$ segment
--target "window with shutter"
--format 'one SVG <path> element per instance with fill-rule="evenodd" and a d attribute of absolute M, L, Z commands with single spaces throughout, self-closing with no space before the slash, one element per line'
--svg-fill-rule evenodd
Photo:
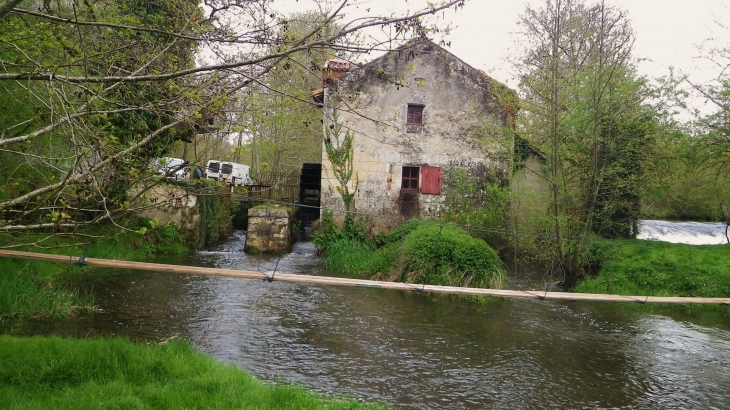
<path fill-rule="evenodd" d="M 425 166 L 421 166 L 421 188 L 420 192 L 423 194 L 441 195 L 442 191 L 441 187 L 442 183 L 442 169 L 439 167 Z"/>
<path fill-rule="evenodd" d="M 401 189 L 411 191 L 418 191 L 419 183 L 419 167 L 414 167 L 404 166 L 403 169 Z"/>

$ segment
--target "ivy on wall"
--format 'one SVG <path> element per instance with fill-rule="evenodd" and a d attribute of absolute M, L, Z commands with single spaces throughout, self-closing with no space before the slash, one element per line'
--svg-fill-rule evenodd
<path fill-rule="evenodd" d="M 194 248 L 200 248 L 207 244 L 213 243 L 225 238 L 232 232 L 232 221 L 230 197 L 227 191 L 228 187 L 212 184 L 207 180 L 199 180 L 195 186 L 197 197 L 197 206 L 200 217 L 200 224 L 194 243 Z"/>
<path fill-rule="evenodd" d="M 337 191 L 342 197 L 346 213 L 345 220 L 345 226 L 354 223 L 354 216 L 350 213 L 357 188 L 357 183 L 352 193 L 349 189 L 349 183 L 352 178 L 353 172 L 353 158 L 354 154 L 353 145 L 353 135 L 348 129 L 341 139 L 342 125 L 338 120 L 337 110 L 333 108 L 330 124 L 325 124 L 324 133 L 326 154 L 332 165 L 332 171 L 339 184 L 336 188 Z"/>

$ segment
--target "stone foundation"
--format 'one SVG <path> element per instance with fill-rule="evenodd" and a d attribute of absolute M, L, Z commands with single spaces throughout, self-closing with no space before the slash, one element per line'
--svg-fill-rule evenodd
<path fill-rule="evenodd" d="M 283 209 L 259 209 L 253 208 L 248 210 L 248 231 L 244 251 L 249 252 L 276 253 L 278 254 L 291 252 L 292 238 L 290 228 L 290 217 L 289 212 Z"/>

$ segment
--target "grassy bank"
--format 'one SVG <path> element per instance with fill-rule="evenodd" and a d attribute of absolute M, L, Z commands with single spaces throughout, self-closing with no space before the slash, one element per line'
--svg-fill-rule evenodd
<path fill-rule="evenodd" d="M 73 265 L 27 260 L 0 258 L 0 320 L 33 318 L 40 319 L 59 319 L 90 312 L 93 308 L 93 301 L 92 297 L 66 285 L 63 279 L 64 273 L 71 273 L 80 268 Z M 29 245 L 13 248 L 18 250 L 80 256 L 84 255 L 98 258 L 142 261 L 147 260 L 160 253 L 180 253 L 188 251 L 182 244 L 182 238 L 173 224 L 148 230 L 144 235 L 134 232 L 128 232 L 86 245 L 77 245 L 89 241 L 82 237 L 38 235 L 0 235 L 0 246 L 8 246 L 21 243 L 30 244 L 37 242 L 37 246 Z M 105 237 L 105 227 L 98 227 L 93 235 Z"/>
<path fill-rule="evenodd" d="M 483 241 L 472 237 L 462 229 L 449 224 L 436 224 L 432 222 L 412 220 L 401 225 L 387 236 L 370 239 L 365 239 L 364 234 L 354 229 L 339 231 L 329 226 L 325 226 L 324 233 L 315 236 L 314 242 L 322 248 L 325 258 L 325 265 L 329 268 L 348 275 L 364 275 L 374 279 L 410 283 L 424 283 L 436 285 L 500 288 L 504 286 L 506 278 L 501 262 L 496 252 Z"/>
<path fill-rule="evenodd" d="M 607 258 L 604 262 L 598 276 L 580 283 L 573 289 L 578 292 L 589 293 L 606 293 L 626 295 L 676 296 L 718 297 L 730 297 L 730 245 L 706 245 L 702 246 L 678 244 L 654 241 L 632 240 L 618 240 L 605 245 Z"/>
<path fill-rule="evenodd" d="M 296 386 L 284 385 L 267 385 L 231 365 L 225 365 L 193 350 L 186 342 L 170 341 L 162 345 L 142 345 L 119 339 L 68 340 L 57 338 L 19 338 L 0 336 L 0 401 L 5 409 L 83 409 L 90 408 L 127 409 L 186 409 L 201 408 L 224 409 L 338 409 L 386 408 L 382 406 L 365 406 L 353 400 L 338 400 L 323 398 Z"/>

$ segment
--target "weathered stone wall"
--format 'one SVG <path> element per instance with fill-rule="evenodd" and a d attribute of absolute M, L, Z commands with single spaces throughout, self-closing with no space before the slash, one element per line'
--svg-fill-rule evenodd
<path fill-rule="evenodd" d="M 142 198 L 144 208 L 139 214 L 140 216 L 154 220 L 157 219 L 162 226 L 168 223 L 174 223 L 182 230 L 190 230 L 195 231 L 199 228 L 200 220 L 200 215 L 197 208 L 197 197 L 183 189 L 173 185 L 161 184 L 153 187 L 144 194 Z"/>
<path fill-rule="evenodd" d="M 259 209 L 253 208 L 248 210 L 248 230 L 244 249 L 246 252 L 281 253 L 286 253 L 290 252 L 292 243 L 292 237 L 290 233 L 290 215 L 287 210 L 279 209 Z"/>
<path fill-rule="evenodd" d="M 496 82 L 429 41 L 418 41 L 360 68 L 354 68 L 329 88 L 325 88 L 325 117 L 331 114 L 330 107 L 338 107 L 339 121 L 354 134 L 354 176 L 349 188 L 351 192 L 357 187 L 354 206 L 355 212 L 378 216 L 369 220 L 372 234 L 390 229 L 402 218 L 440 215 L 445 196 L 416 193 L 405 195 L 401 192 L 402 166 L 433 166 L 442 168 L 445 182 L 451 169 L 491 167 L 505 172 L 511 165 L 511 143 L 503 134 L 509 123 L 508 112 L 495 95 Z M 323 149 L 322 174 L 322 206 L 327 209 L 343 209 L 342 201 L 336 190 L 338 183 L 332 173 L 332 165 Z M 407 104 L 424 104 L 422 127 L 406 126 Z"/>

